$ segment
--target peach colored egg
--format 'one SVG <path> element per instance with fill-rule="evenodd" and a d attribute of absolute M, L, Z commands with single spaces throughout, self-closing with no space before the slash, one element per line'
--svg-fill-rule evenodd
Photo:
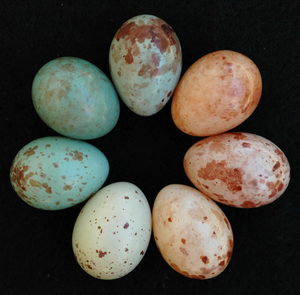
<path fill-rule="evenodd" d="M 164 21 L 156 16 L 144 14 L 133 17 L 124 23 L 117 32 L 114 37 L 111 44 L 109 54 L 109 62 L 110 72 L 113 82 L 120 97 L 128 108 L 135 113 L 142 116 L 150 116 L 156 114 L 165 106 L 172 96 L 180 77 L 182 66 L 182 55 L 180 43 L 174 30 Z"/>
<path fill-rule="evenodd" d="M 233 234 L 231 226 L 225 214 L 215 202 L 197 190 L 188 186 L 177 184 L 173 184 L 165 187 L 159 192 L 155 200 L 152 213 L 153 232 L 156 244 L 162 256 L 169 265 L 179 273 L 190 278 L 201 279 L 207 279 L 212 278 L 220 274 L 227 266 L 231 258 L 233 249 Z"/>
<path fill-rule="evenodd" d="M 217 201 L 230 206 L 244 208 L 250 208 L 259 207 L 271 203 L 280 197 L 286 189 L 290 180 L 290 166 L 288 160 L 282 151 L 272 142 L 258 135 L 242 132 L 232 132 L 213 136 L 203 139 L 192 146 L 187 152 L 184 157 L 184 167 L 186 174 L 190 180 L 198 189 L 211 198 Z"/>
<path fill-rule="evenodd" d="M 260 73 L 254 62 L 243 54 L 237 52 L 226 50 L 221 50 L 206 55 L 195 62 L 186 72 L 178 84 L 173 97 L 171 111 L 173 120 L 176 126 L 182 131 L 190 135 L 197 136 L 208 136 L 218 134 L 229 130 L 237 126 L 247 119 L 255 110 L 260 100 L 262 91 L 262 82 Z"/>

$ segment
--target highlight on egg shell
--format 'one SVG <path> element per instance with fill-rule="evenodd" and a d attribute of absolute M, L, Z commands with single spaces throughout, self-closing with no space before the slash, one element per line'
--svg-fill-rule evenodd
<path fill-rule="evenodd" d="M 109 63 L 111 76 L 114 84 L 119 95 L 127 107 L 135 113 L 142 116 L 150 116 L 155 114 L 161 110 L 170 99 L 179 80 L 182 67 L 182 53 L 180 43 L 176 34 L 170 26 L 164 21 L 156 16 L 143 14 L 136 16 L 128 20 L 119 28 L 112 41 L 109 53 Z"/>
<path fill-rule="evenodd" d="M 118 182 L 109 185 L 103 188 L 98 192 L 86 203 L 78 216 L 74 226 L 72 238 L 72 246 L 76 260 L 84 271 L 93 277 L 104 280 L 111 280 L 120 278 L 126 275 L 135 269 L 141 261 L 145 254 L 150 241 L 152 227 L 151 220 L 151 211 L 147 200 L 144 194 L 136 185 L 126 182 Z"/>
<path fill-rule="evenodd" d="M 257 135 L 244 132 L 228 132 L 203 139 L 193 145 L 186 153 L 184 157 L 184 169 L 188 178 L 203 193 L 216 201 L 230 206 L 242 208 L 252 208 L 264 206 L 278 199 L 284 192 L 288 186 L 290 179 L 290 166 L 288 160 L 280 148 L 267 139 Z"/>
<path fill-rule="evenodd" d="M 231 226 L 227 218 L 224 213 L 216 203 L 199 191 L 188 186 L 177 184 L 173 184 L 165 187 L 158 193 L 155 200 L 152 213 L 153 229 L 154 238 L 157 246 L 164 260 L 177 272 L 187 277 L 197 279 L 209 279 L 217 276 L 225 270 L 232 256 L 234 240 Z"/>
<path fill-rule="evenodd" d="M 16 155 L 11 166 L 10 177 L 12 187 L 20 198 L 29 205 L 38 209 L 49 210 L 58 210 L 65 209 L 80 203 L 86 200 L 101 188 L 108 176 L 109 172 L 109 162 L 103 153 L 91 144 L 81 141 L 63 137 L 44 137 L 35 140 L 24 146 Z"/>
<path fill-rule="evenodd" d="M 107 77 L 99 68 L 87 61 L 76 57 L 61 57 L 51 61 L 46 64 L 39 70 L 34 78 L 32 86 L 32 98 L 35 109 L 42 120 L 51 128 L 62 135 L 76 139 L 87 140 L 98 138 L 103 136 L 110 132 L 118 122 L 120 111 L 120 105 L 118 97 L 112 83 Z"/>
<path fill-rule="evenodd" d="M 210 53 L 197 60 L 185 73 L 179 82 L 173 97 L 171 108 L 172 119 L 177 127 L 183 132 L 193 136 L 199 136 L 204 137 L 219 134 L 230 130 L 242 123 L 254 112 L 260 100 L 262 92 L 262 80 L 259 70 L 256 65 L 251 59 L 240 53 L 228 50 L 222 50 Z"/>

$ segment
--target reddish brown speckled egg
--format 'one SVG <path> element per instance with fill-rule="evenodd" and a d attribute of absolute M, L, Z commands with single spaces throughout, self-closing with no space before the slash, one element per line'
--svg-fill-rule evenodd
<path fill-rule="evenodd" d="M 171 111 L 173 120 L 176 126 L 182 131 L 190 135 L 203 137 L 217 134 L 228 131 L 237 126 L 247 119 L 255 110 L 260 100 L 262 91 L 262 82 L 260 73 L 254 62 L 243 54 L 237 52 L 226 50 L 221 50 L 206 55 L 194 63 L 186 72 L 179 82 L 173 97 Z"/>
<path fill-rule="evenodd" d="M 182 66 L 182 55 L 180 43 L 173 29 L 164 20 L 152 15 L 138 15 L 125 22 L 116 33 L 111 43 L 109 55 L 109 63 L 111 76 L 114 84 L 119 95 L 128 108 L 138 115 L 145 116 L 149 116 L 157 113 L 164 107 L 171 97 L 180 77 Z"/>
<path fill-rule="evenodd" d="M 225 270 L 231 258 L 233 249 L 233 234 L 232 229 L 228 220 L 224 213 L 215 202 L 197 190 L 188 186 L 177 184 L 173 184 L 165 187 L 159 192 L 155 200 L 152 213 L 153 233 L 156 244 L 162 256 L 169 265 L 175 270 L 181 274 L 188 277 L 198 279 L 207 279 L 215 277 Z"/>
<path fill-rule="evenodd" d="M 258 135 L 242 132 L 232 132 L 213 136 L 203 139 L 192 146 L 187 152 L 184 157 L 184 167 L 186 174 L 190 180 L 198 189 L 211 198 L 217 201 L 230 206 L 244 208 L 250 208 L 259 207 L 271 203 L 280 197 L 286 189 L 290 180 L 290 166 L 288 160 L 282 151 L 272 142 Z"/>

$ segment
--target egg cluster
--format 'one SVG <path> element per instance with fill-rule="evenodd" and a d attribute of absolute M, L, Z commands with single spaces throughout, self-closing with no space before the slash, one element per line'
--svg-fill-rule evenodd
<path fill-rule="evenodd" d="M 242 54 L 227 50 L 221 50 L 207 54 L 194 63 L 180 79 L 182 67 L 182 53 L 180 43 L 173 29 L 160 18 L 150 15 L 140 15 L 130 19 L 122 25 L 113 38 L 109 53 L 109 64 L 112 83 L 100 69 L 87 61 L 73 57 L 61 57 L 47 63 L 37 72 L 32 85 L 32 99 L 36 112 L 46 124 L 61 135 L 36 139 L 22 148 L 13 160 L 10 173 L 12 187 L 22 200 L 36 208 L 46 210 L 60 210 L 87 201 L 78 216 L 73 229 L 72 244 L 75 257 L 83 270 L 95 278 L 110 280 L 125 276 L 139 264 L 147 250 L 153 229 L 154 240 L 163 258 L 176 271 L 189 278 L 208 279 L 217 276 L 226 268 L 232 256 L 234 240 L 230 222 L 216 202 L 239 208 L 253 208 L 269 204 L 281 196 L 287 188 L 290 178 L 290 166 L 284 153 L 272 142 L 258 135 L 242 132 L 227 132 L 247 119 L 256 109 L 262 95 L 262 82 L 260 72 L 252 60 Z M 146 197 L 138 187 L 129 182 L 118 182 L 102 187 L 109 175 L 109 161 L 99 149 L 84 141 L 104 136 L 116 126 L 120 113 L 119 95 L 126 106 L 139 116 L 151 116 L 160 111 L 172 97 L 171 112 L 174 123 L 183 133 L 205 138 L 195 143 L 184 155 L 183 164 L 185 172 L 195 188 L 179 184 L 172 184 L 165 187 L 157 194 L 152 211 Z"/>

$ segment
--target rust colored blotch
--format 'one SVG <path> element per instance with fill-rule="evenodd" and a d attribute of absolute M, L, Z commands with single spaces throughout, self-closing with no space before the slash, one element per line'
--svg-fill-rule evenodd
<path fill-rule="evenodd" d="M 225 217 L 224 220 L 226 224 L 228 229 L 230 230 L 230 226 L 228 221 Z"/>
<path fill-rule="evenodd" d="M 186 243 L 186 239 L 183 239 L 182 237 L 181 241 L 184 245 Z"/>
<path fill-rule="evenodd" d="M 219 265 L 220 266 L 224 266 L 225 264 L 225 260 L 224 260 L 220 262 Z"/>
<path fill-rule="evenodd" d="M 276 149 L 275 152 L 277 155 L 281 157 L 283 163 L 285 163 L 286 162 L 283 152 L 278 149 Z"/>
<path fill-rule="evenodd" d="M 129 197 L 127 196 L 124 197 L 125 199 L 129 199 Z"/>
<path fill-rule="evenodd" d="M 82 152 L 78 152 L 76 149 L 75 151 L 71 151 L 74 153 L 73 157 L 73 161 L 74 160 L 82 161 L 83 159 L 83 153 Z"/>
<path fill-rule="evenodd" d="M 234 133 L 234 139 L 242 140 L 243 139 L 247 139 L 247 136 L 240 132 L 232 132 L 233 135 Z"/>
<path fill-rule="evenodd" d="M 106 252 L 102 252 L 101 249 L 98 253 L 98 257 L 101 258 L 102 258 L 108 253 Z"/>
<path fill-rule="evenodd" d="M 129 223 L 127 221 L 123 227 L 125 229 L 127 229 L 129 227 Z"/>
<path fill-rule="evenodd" d="M 141 251 L 140 255 L 144 255 L 144 251 Z"/>
<path fill-rule="evenodd" d="M 192 275 L 189 277 L 196 279 L 204 279 L 207 278 L 203 275 Z"/>
<path fill-rule="evenodd" d="M 227 201 L 223 196 L 223 195 L 213 193 L 213 195 L 217 196 L 219 201 L 220 202 L 224 203 L 228 203 L 228 199 Z"/>
<path fill-rule="evenodd" d="M 65 184 L 65 187 L 64 185 L 63 190 L 71 190 L 72 188 L 72 186 L 70 185 Z"/>
<path fill-rule="evenodd" d="M 35 153 L 34 149 L 35 151 L 38 147 L 39 146 L 34 146 L 36 147 L 30 148 L 23 154 L 26 155 L 28 157 L 29 157 L 35 154 Z"/>
<path fill-rule="evenodd" d="M 249 143 L 243 142 L 242 146 L 245 148 L 250 148 L 251 146 L 251 144 Z"/>
<path fill-rule="evenodd" d="M 130 48 L 129 47 L 128 52 L 126 56 L 124 56 L 124 58 L 127 64 L 129 64 L 133 63 L 134 59 L 133 58 L 132 52 L 132 48 Z"/>
<path fill-rule="evenodd" d="M 213 180 L 218 179 L 226 183 L 229 190 L 233 193 L 237 192 L 242 190 L 242 177 L 244 173 L 240 168 L 230 168 L 226 167 L 226 161 L 222 160 L 221 162 L 216 162 L 214 159 L 211 163 L 207 163 L 205 168 L 201 168 L 198 172 L 198 177 L 203 179 L 206 180 Z"/>
<path fill-rule="evenodd" d="M 252 208 L 256 207 L 256 204 L 251 201 L 244 201 L 241 205 L 242 208 Z"/>
<path fill-rule="evenodd" d="M 209 262 L 209 258 L 206 256 L 200 256 L 200 257 L 204 264 L 208 264 Z"/>
<path fill-rule="evenodd" d="M 179 249 L 181 253 L 187 256 L 188 256 L 188 253 L 186 249 L 182 247 L 179 248 Z"/>
<path fill-rule="evenodd" d="M 208 217 L 206 216 L 205 215 L 204 220 L 207 220 Z"/>
<path fill-rule="evenodd" d="M 227 254 L 227 264 L 229 262 L 232 256 L 232 251 L 228 251 Z"/>
<path fill-rule="evenodd" d="M 158 20 L 153 20 L 153 25 L 138 25 L 133 21 L 125 24 L 121 26 L 121 27 L 116 34 L 114 38 L 118 41 L 122 38 L 130 42 L 132 46 L 137 42 L 141 44 L 144 43 L 145 39 L 150 39 L 152 44 L 155 44 L 158 49 L 160 50 L 161 54 L 169 50 L 170 46 L 175 45 L 179 53 L 179 45 L 177 41 L 177 38 L 173 30 L 166 24 L 161 21 L 162 20 L 156 19 Z"/>
<path fill-rule="evenodd" d="M 172 220 L 169 216 L 168 221 L 171 222 L 172 222 Z"/>
<path fill-rule="evenodd" d="M 273 167 L 272 171 L 274 172 L 280 167 L 280 163 L 278 160 L 277 162 Z"/>

